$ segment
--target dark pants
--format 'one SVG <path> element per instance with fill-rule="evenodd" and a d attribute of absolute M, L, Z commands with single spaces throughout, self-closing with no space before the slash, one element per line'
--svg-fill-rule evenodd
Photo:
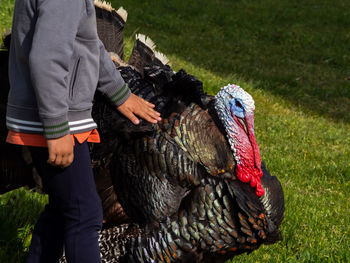
<path fill-rule="evenodd" d="M 47 148 L 35 147 L 31 147 L 31 152 L 33 157 L 33 161 L 39 173 L 42 178 L 45 192 L 49 194 L 49 201 L 35 226 L 30 248 L 26 263 L 46 263 L 57 262 L 61 256 L 64 246 L 67 262 L 72 263 L 96 263 L 101 262 L 98 241 L 98 232 L 101 228 L 102 224 L 102 210 L 101 201 L 96 191 L 89 152 L 87 143 L 79 144 L 76 140 L 74 150 L 74 162 L 68 167 L 63 169 L 47 164 L 48 154 Z"/>

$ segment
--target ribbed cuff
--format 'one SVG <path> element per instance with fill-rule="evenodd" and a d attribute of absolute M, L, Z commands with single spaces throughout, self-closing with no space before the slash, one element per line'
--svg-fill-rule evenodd
<path fill-rule="evenodd" d="M 129 88 L 125 82 L 121 89 L 117 91 L 113 94 L 107 97 L 109 97 L 109 98 L 117 107 L 124 103 L 129 97 L 131 94 L 131 92 Z"/>
<path fill-rule="evenodd" d="M 48 139 L 52 139 L 61 137 L 70 133 L 70 127 L 69 129 L 68 119 L 66 115 L 54 118 L 41 118 L 42 124 L 43 122 L 44 136 Z"/>

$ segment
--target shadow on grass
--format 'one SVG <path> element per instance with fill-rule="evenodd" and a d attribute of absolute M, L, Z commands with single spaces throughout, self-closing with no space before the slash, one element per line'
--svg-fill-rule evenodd
<path fill-rule="evenodd" d="M 46 202 L 46 196 L 30 192 L 21 188 L 5 194 L 0 197 L 0 262 L 15 263 L 24 262 L 31 237 L 31 232 L 36 221 Z"/>
<path fill-rule="evenodd" d="M 228 0 L 208 1 L 164 1 L 156 0 L 151 2 L 145 1 L 136 4 L 128 0 L 123 2 L 124 7 L 130 12 L 126 28 L 126 35 L 130 35 L 135 29 L 150 36 L 157 44 L 160 50 L 167 55 L 173 55 L 211 72 L 234 83 L 233 74 L 253 82 L 256 88 L 263 89 L 283 98 L 305 111 L 314 113 L 338 121 L 350 122 L 350 36 L 349 32 L 350 26 L 350 2 L 342 1 L 301 1 L 297 2 L 268 0 L 264 1 L 232 1 Z M 209 87 L 209 92 L 215 92 L 220 87 Z M 114 1 L 113 5 L 117 8 L 118 2 Z"/>

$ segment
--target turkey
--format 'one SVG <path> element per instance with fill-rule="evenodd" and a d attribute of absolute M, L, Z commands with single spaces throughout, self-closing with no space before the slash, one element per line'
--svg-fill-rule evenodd
<path fill-rule="evenodd" d="M 238 86 L 229 84 L 213 96 L 205 95 L 201 81 L 183 71 L 174 72 L 168 64 L 165 56 L 155 51 L 154 43 L 143 35 L 138 35 L 128 64 L 123 61 L 122 34 L 127 12 L 122 9 L 116 11 L 106 3 L 95 2 L 99 34 L 106 47 L 114 52 L 111 56 L 133 93 L 155 104 L 164 119 L 156 125 L 141 121 L 140 125 L 135 126 L 117 112 L 101 94 L 96 94 L 93 111 L 93 117 L 99 127 L 102 143 L 90 145 L 97 188 L 103 203 L 106 224 L 100 235 L 102 262 L 222 262 L 244 252 L 251 252 L 262 244 L 271 244 L 281 239 L 279 229 L 284 213 L 284 200 L 282 188 L 276 177 L 270 175 L 261 160 L 254 133 L 254 102 L 251 96 Z M 31 178 L 30 158 L 18 158 L 27 154 L 16 151 L 17 158 L 29 172 L 12 172 L 20 178 Z M 16 185 L 13 179 L 11 189 L 27 183 L 23 180 Z M 9 163 L 6 156 L 2 156 L 2 163 Z M 1 177 L 8 178 L 2 167 Z"/>
<path fill-rule="evenodd" d="M 133 92 L 156 105 L 156 110 L 162 113 L 163 119 L 158 125 L 142 123 L 136 128 L 117 112 L 101 97 L 97 96 L 93 113 L 94 118 L 98 121 L 104 143 L 93 145 L 92 155 L 110 152 L 109 171 L 118 200 L 131 221 L 131 233 L 122 247 L 117 249 L 120 254 L 119 262 L 222 262 L 238 254 L 251 251 L 263 244 L 273 243 L 281 237 L 277 229 L 283 218 L 284 205 L 282 189 L 277 179 L 271 176 L 261 163 L 259 150 L 255 140 L 253 124 L 254 101 L 249 94 L 236 85 L 228 85 L 219 91 L 215 97 L 206 95 L 203 91 L 202 83 L 182 70 L 175 74 L 168 65 L 161 65 L 153 49 L 153 43 L 144 36 L 138 36 L 128 65 L 115 58 L 119 70 Z M 112 227 L 108 232 L 101 236 L 102 247 L 111 247 L 113 236 Z M 104 257 L 113 258 L 112 254 Z"/>

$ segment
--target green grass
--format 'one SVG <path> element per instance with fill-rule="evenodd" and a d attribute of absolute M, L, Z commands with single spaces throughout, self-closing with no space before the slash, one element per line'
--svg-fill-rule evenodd
<path fill-rule="evenodd" d="M 262 156 L 272 174 L 278 176 L 284 188 L 286 212 L 282 227 L 283 241 L 271 246 L 264 246 L 249 255 L 242 255 L 235 258 L 235 262 L 350 262 L 350 122 L 350 2 L 343 0 L 327 0 L 289 1 L 285 0 L 247 1 L 218 0 L 214 1 L 159 1 L 112 1 L 115 8 L 121 3 L 129 12 L 125 36 L 128 53 L 132 47 L 131 35 L 135 32 L 148 34 L 157 44 L 159 49 L 168 56 L 175 70 L 183 68 L 203 81 L 206 91 L 213 94 L 229 82 L 239 84 L 252 95 L 256 103 L 255 129 Z M 1 263 L 26 251 L 28 237 L 19 236 L 23 228 L 30 230 L 39 210 L 32 211 L 33 221 L 28 222 L 25 215 L 22 220 L 7 220 L 7 215 L 1 212 L 7 209 L 20 218 L 26 210 L 22 204 L 32 200 L 42 204 L 43 200 L 29 193 L 19 190 L 24 200 L 16 198 L 19 192 L 12 192 L 0 198 L 0 223 L 4 220 L 17 231 L 3 239 L 3 223 L 0 228 L 0 242 L 5 245 L 11 240 L 21 245 L 5 259 L 0 258 Z M 7 18 L 6 10 L 10 10 L 11 0 L 1 0 L 0 7 L 1 31 L 10 24 L 3 23 L 3 17 Z M 12 203 L 3 200 L 12 200 L 14 195 L 15 199 Z"/>
<path fill-rule="evenodd" d="M 47 201 L 47 196 L 27 191 L 22 188 L 1 196 L 0 201 L 0 262 L 4 263 L 11 262 L 15 263 L 24 262 L 26 253 L 30 244 L 31 232 L 38 216 L 42 210 L 44 205 Z"/>
<path fill-rule="evenodd" d="M 11 28 L 13 12 L 14 8 L 14 1 L 12 0 L 0 0 L 0 47 L 2 44 L 2 36 L 8 33 L 9 33 L 9 29 Z"/>

